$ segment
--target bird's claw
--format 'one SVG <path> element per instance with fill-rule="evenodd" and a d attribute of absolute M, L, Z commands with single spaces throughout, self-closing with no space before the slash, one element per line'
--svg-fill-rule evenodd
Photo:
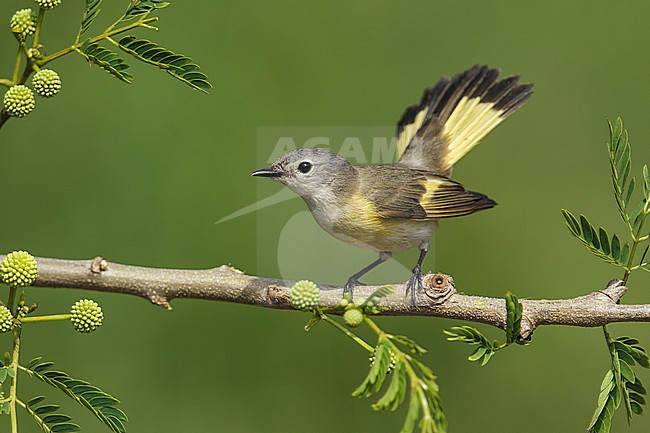
<path fill-rule="evenodd" d="M 355 286 L 365 286 L 366 284 L 359 281 L 358 279 L 354 278 L 349 278 L 344 288 L 344 292 L 343 290 L 344 298 L 347 294 L 349 296 L 349 300 L 352 300 L 353 294 L 353 290 Z"/>
<path fill-rule="evenodd" d="M 406 287 L 406 296 L 410 296 L 411 306 L 415 306 L 416 291 L 423 289 L 422 280 L 422 276 L 420 267 L 416 266 L 413 270 L 412 274 L 408 283 Z"/>

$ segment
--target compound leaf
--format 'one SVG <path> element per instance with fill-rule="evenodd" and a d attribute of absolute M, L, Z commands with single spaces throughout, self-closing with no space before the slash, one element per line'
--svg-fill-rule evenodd
<path fill-rule="evenodd" d="M 170 3 L 166 1 L 158 0 L 131 0 L 131 1 L 126 11 L 121 20 L 122 21 L 128 21 L 146 14 L 149 14 L 157 9 L 161 9 L 167 7 Z"/>
<path fill-rule="evenodd" d="M 54 364 L 37 358 L 28 364 L 28 367 L 19 366 L 31 376 L 62 391 L 67 395 L 92 412 L 95 416 L 115 433 L 125 433 L 125 429 L 122 421 L 126 421 L 126 416 L 119 416 L 124 413 L 117 407 L 120 401 L 86 381 L 72 378 L 67 373 L 50 369 Z M 51 426 L 51 431 L 67 432 L 76 430 L 65 430 L 71 428 L 67 422 Z M 48 406 L 42 406 L 33 410 L 35 414 L 49 413 L 49 409 L 42 409 Z M 60 430 L 55 430 L 56 425 L 61 425 Z"/>
<path fill-rule="evenodd" d="M 517 296 L 510 292 L 507 292 L 505 296 L 505 301 L 507 314 L 506 317 L 506 330 L 507 344 L 512 344 L 520 339 L 521 327 L 521 323 L 523 312 L 523 305 L 519 302 Z"/>
<path fill-rule="evenodd" d="M 160 46 L 156 43 L 145 39 L 139 39 L 134 36 L 129 35 L 122 38 L 117 43 L 120 48 L 137 59 L 144 62 L 158 67 L 193 88 L 202 92 L 207 93 L 212 87 L 206 75 L 199 71 L 199 66 L 193 63 L 191 58 L 180 54 L 177 54 L 165 48 Z"/>
<path fill-rule="evenodd" d="M 597 257 L 606 262 L 621 267 L 625 267 L 629 251 L 629 246 L 626 242 L 622 248 L 618 236 L 615 234 L 610 238 L 605 229 L 601 227 L 597 230 L 595 228 L 584 215 L 580 215 L 580 220 L 579 222 L 571 212 L 565 209 L 561 209 L 567 223 L 566 224 L 572 234 L 593 254 Z"/>
<path fill-rule="evenodd" d="M 77 40 L 86 32 L 100 12 L 100 7 L 103 0 L 86 0 L 86 5 L 82 20 L 81 26 L 78 35 Z"/>
<path fill-rule="evenodd" d="M 98 45 L 98 43 L 90 43 L 88 39 L 81 47 L 80 52 L 86 59 L 99 66 L 120 80 L 126 83 L 131 83 L 134 77 L 125 71 L 130 67 L 117 54 L 105 48 Z"/>

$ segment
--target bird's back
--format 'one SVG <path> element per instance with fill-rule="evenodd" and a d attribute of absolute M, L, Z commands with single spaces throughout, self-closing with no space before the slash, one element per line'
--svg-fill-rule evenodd
<path fill-rule="evenodd" d="M 312 213 L 322 227 L 339 239 L 353 245 L 372 250 L 397 252 L 407 249 L 430 239 L 438 219 L 462 216 L 493 207 L 496 203 L 484 195 L 467 190 L 460 184 L 449 179 L 426 170 L 411 168 L 398 163 L 374 166 L 356 166 L 355 187 L 343 194 L 334 206 L 312 208 Z"/>

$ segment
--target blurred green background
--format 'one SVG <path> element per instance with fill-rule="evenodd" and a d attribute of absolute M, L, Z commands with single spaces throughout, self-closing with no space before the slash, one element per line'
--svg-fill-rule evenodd
<path fill-rule="evenodd" d="M 36 110 L 25 119 L 12 119 L 0 130 L 1 250 L 26 249 L 39 257 L 88 258 L 100 255 L 117 262 L 154 267 L 205 268 L 228 263 L 255 275 L 340 282 L 375 256 L 329 239 L 303 212 L 306 206 L 296 199 L 216 225 L 217 220 L 280 189 L 279 185 L 249 177 L 271 153 L 257 141 L 260 126 L 389 126 L 442 75 L 450 75 L 482 62 L 535 83 L 535 96 L 456 166 L 453 178 L 495 199 L 500 206 L 486 213 L 442 223 L 425 268 L 453 274 L 460 292 L 501 297 L 507 289 L 529 298 L 574 297 L 600 288 L 622 273 L 590 256 L 565 229 L 560 208 L 586 213 L 596 223 L 624 235 L 611 193 L 605 144 L 608 134 L 604 118 L 622 116 L 631 132 L 635 174 L 650 157 L 648 25 L 648 2 L 388 1 L 178 1 L 159 13 L 161 31 L 136 33 L 195 59 L 216 87 L 210 95 L 199 94 L 155 68 L 127 59 L 137 80 L 129 87 L 73 54 L 49 65 L 63 77 L 63 92 L 53 100 L 38 100 Z M 67 323 L 25 327 L 23 359 L 43 355 L 73 376 L 85 378 L 121 398 L 131 432 L 398 432 L 405 414 L 374 414 L 368 403 L 349 396 L 368 368 L 367 354 L 324 324 L 305 334 L 306 314 L 210 302 L 177 300 L 171 313 L 134 297 L 74 290 L 29 288 L 28 299 L 41 302 L 40 313 L 61 313 L 80 297 L 93 297 L 105 308 L 106 324 L 93 335 L 75 334 Z M 592 416 L 600 383 L 609 361 L 600 329 L 539 328 L 531 345 L 502 352 L 484 369 L 466 361 L 469 347 L 446 342 L 441 331 L 459 322 L 424 318 L 386 318 L 379 322 L 389 330 L 411 336 L 430 350 L 425 360 L 437 372 L 452 432 L 583 432 Z M 70 44 L 76 34 L 84 1 L 66 0 L 46 17 L 42 40 L 50 53 Z M 32 1 L 4 0 L 0 5 L 0 77 L 11 75 L 16 46 L 7 24 L 15 9 L 33 6 Z M 22 379 L 21 394 L 47 393 L 90 432 L 104 428 L 60 394 Z M 384 283 L 406 280 L 417 253 L 412 251 L 368 275 L 367 282 Z M 99 32 L 122 12 L 128 1 L 106 1 L 91 33 Z M 647 275 L 634 275 L 624 302 L 650 302 Z M 650 344 L 646 325 L 614 325 L 613 335 L 631 334 Z M 616 416 L 616 431 L 649 431 L 650 417 L 639 417 L 629 430 L 622 416 Z M 25 418 L 20 432 L 36 432 L 38 428 Z M 498 330 L 482 328 L 490 337 L 503 338 Z M 1 335 L 0 346 L 9 349 L 10 337 Z M 284 223 L 299 218 L 299 232 Z"/>

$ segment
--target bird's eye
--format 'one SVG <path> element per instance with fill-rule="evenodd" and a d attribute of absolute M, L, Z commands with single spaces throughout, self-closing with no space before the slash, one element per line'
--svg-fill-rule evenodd
<path fill-rule="evenodd" d="M 312 169 L 312 163 L 306 161 L 299 163 L 298 169 L 301 173 L 306 174 Z"/>

